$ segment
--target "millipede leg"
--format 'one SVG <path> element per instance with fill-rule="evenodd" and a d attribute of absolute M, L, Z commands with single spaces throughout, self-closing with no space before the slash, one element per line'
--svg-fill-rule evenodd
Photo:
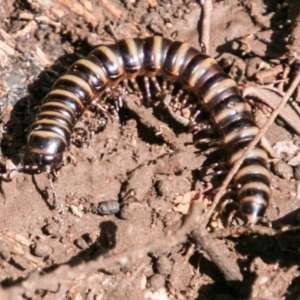
<path fill-rule="evenodd" d="M 53 169 L 52 171 L 51 168 L 48 166 L 47 165 L 46 172 L 47 172 L 48 184 L 49 190 L 50 190 L 52 194 L 53 204 L 52 203 L 53 208 L 56 208 L 57 206 L 57 193 L 56 193 L 54 188 L 52 176 L 51 177 L 52 173 L 56 178 L 57 176 L 56 172 L 55 174 Z"/>
<path fill-rule="evenodd" d="M 128 83 L 128 81 L 126 78 L 124 81 L 123 79 L 122 86 L 123 84 L 123 89 L 128 91 L 129 93 L 133 92 L 133 91 Z"/>
<path fill-rule="evenodd" d="M 180 101 L 183 107 L 187 107 L 185 106 L 189 105 L 191 104 L 188 104 L 189 95 L 187 94 L 185 95 L 184 95 L 183 99 Z"/>
<path fill-rule="evenodd" d="M 89 105 L 94 108 L 98 114 L 106 116 L 110 119 L 111 123 L 113 121 L 113 117 L 118 117 L 118 112 L 114 109 L 112 109 L 112 112 L 110 112 L 101 104 L 96 100 L 95 100 Z M 109 109 L 111 110 L 111 106 Z"/>
<path fill-rule="evenodd" d="M 161 88 L 163 96 L 164 95 L 168 93 L 167 90 L 167 81 L 165 80 L 163 80 L 162 84 L 162 88 Z"/>
<path fill-rule="evenodd" d="M 150 86 L 149 77 L 145 76 L 144 77 L 144 83 L 146 95 L 146 101 L 149 103 L 151 101 L 151 97 Z"/>
<path fill-rule="evenodd" d="M 172 94 L 175 86 L 174 87 L 174 82 L 169 82 L 168 90 L 170 94 Z"/>
<path fill-rule="evenodd" d="M 153 77 L 150 77 L 150 79 L 154 86 L 157 92 L 161 92 L 161 88 L 157 79 L 155 76 L 151 76 Z"/>
<path fill-rule="evenodd" d="M 194 112 L 195 113 L 190 116 L 189 121 L 188 128 L 189 126 L 189 131 L 194 133 L 199 130 L 204 128 L 200 126 L 200 125 L 196 120 L 197 117 L 201 114 L 201 110 L 199 109 L 198 109 Z"/>
<path fill-rule="evenodd" d="M 129 80 L 134 90 L 137 94 L 141 100 L 143 100 L 143 96 L 138 85 L 136 80 L 135 79 L 131 79 Z"/>
<path fill-rule="evenodd" d="M 183 95 L 184 91 L 180 89 L 176 94 L 174 97 L 174 100 L 172 101 L 177 102 L 181 102 L 179 100 L 182 95 Z"/>

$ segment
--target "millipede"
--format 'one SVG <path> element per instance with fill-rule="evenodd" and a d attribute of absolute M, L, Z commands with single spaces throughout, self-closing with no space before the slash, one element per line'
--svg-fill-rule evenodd
<path fill-rule="evenodd" d="M 115 88 L 122 82 L 130 82 L 136 86 L 136 77 L 143 77 L 145 83 L 147 98 L 151 98 L 149 87 L 150 81 L 158 91 L 164 90 L 164 82 L 178 83 L 187 94 L 195 97 L 197 105 L 206 109 L 210 114 L 211 121 L 219 133 L 228 156 L 228 164 L 233 165 L 240 157 L 259 130 L 254 121 L 250 105 L 241 97 L 236 82 L 226 74 L 213 58 L 209 57 L 187 43 L 167 39 L 160 36 L 143 38 L 127 38 L 110 45 L 102 45 L 93 50 L 86 58 L 77 60 L 65 74 L 58 78 L 51 90 L 45 97 L 28 133 L 26 151 L 30 158 L 32 165 L 41 171 L 58 168 L 62 162 L 64 152 L 70 143 L 72 132 L 77 121 L 92 101 L 99 98 L 106 90 Z M 248 223 L 254 223 L 264 215 L 270 198 L 270 173 L 267 160 L 267 152 L 258 144 L 247 156 L 232 182 L 236 187 L 240 210 Z M 157 78 L 162 78 L 163 84 L 158 83 Z"/>

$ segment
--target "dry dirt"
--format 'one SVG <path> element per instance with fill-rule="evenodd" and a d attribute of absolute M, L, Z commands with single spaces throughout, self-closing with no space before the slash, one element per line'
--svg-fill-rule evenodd
<path fill-rule="evenodd" d="M 271 236 L 261 231 L 244 235 L 230 235 L 226 238 L 210 240 L 219 247 L 220 258 L 232 260 L 242 275 L 242 280 L 229 281 L 216 265 L 213 258 L 187 238 L 185 243 L 136 257 L 125 265 L 115 264 L 97 272 L 82 273 L 72 280 L 66 275 L 59 286 L 51 286 L 33 291 L 26 283 L 28 274 L 50 273 L 63 264 L 77 267 L 100 257 L 137 249 L 170 233 L 182 218 L 182 213 L 174 211 L 175 200 L 192 190 L 199 190 L 209 179 L 203 179 L 201 165 L 208 165 L 220 159 L 220 153 L 202 152 L 193 145 L 194 136 L 188 133 L 162 108 L 130 107 L 120 110 L 119 118 L 113 117 L 108 119 L 106 126 L 101 127 L 103 117 L 92 110 L 87 111 L 77 126 L 65 162 L 51 188 L 47 174 L 16 174 L 10 182 L 1 181 L 0 208 L 0 279 L 2 286 L 2 296 L 17 300 L 17 288 L 22 286 L 26 292 L 24 299 L 267 299 L 300 299 L 298 267 L 299 259 L 299 185 L 298 164 L 292 167 L 286 163 L 297 151 L 284 157 L 276 169 L 272 163 L 272 198 L 267 214 L 268 221 L 281 232 Z M 19 162 L 24 152 L 27 128 L 43 98 L 56 80 L 76 59 L 88 54 L 93 47 L 102 43 L 112 43 L 117 39 L 136 36 L 143 37 L 156 34 L 187 42 L 198 48 L 201 23 L 201 8 L 197 1 L 137 0 L 110 1 L 82 0 L 33 0 L 29 1 L 0 0 L 0 108 L 1 144 L 0 169 L 2 173 Z M 294 1 L 253 1 L 226 0 L 213 2 L 209 54 L 217 59 L 242 88 L 258 84 L 286 88 L 293 75 L 293 69 L 286 45 L 288 35 L 291 29 L 289 19 Z M 299 146 L 298 130 L 284 120 L 273 124 L 266 135 L 272 145 L 289 140 Z M 99 202 L 110 201 L 115 209 L 121 203 L 121 211 L 116 214 L 101 216 L 98 211 Z M 256 118 L 265 119 L 266 108 L 252 100 Z M 292 67 L 286 79 L 280 81 L 283 71 L 288 66 Z M 220 216 L 216 215 L 216 231 L 221 229 Z"/>

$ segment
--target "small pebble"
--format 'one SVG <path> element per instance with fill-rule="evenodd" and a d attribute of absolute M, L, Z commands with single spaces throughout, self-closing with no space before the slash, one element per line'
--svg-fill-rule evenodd
<path fill-rule="evenodd" d="M 114 200 L 107 200 L 109 201 L 104 201 L 99 203 L 98 209 L 98 213 L 101 215 L 111 215 L 119 213 L 120 209 L 120 205 L 118 201 Z"/>
<path fill-rule="evenodd" d="M 69 208 L 72 214 L 76 216 L 81 218 L 83 216 L 82 207 L 80 206 L 70 205 Z"/>
<path fill-rule="evenodd" d="M 245 60 L 246 62 L 246 77 L 249 78 L 253 76 L 258 72 L 259 68 L 262 63 L 263 62 L 261 58 L 255 57 L 254 58 L 250 58 Z"/>
<path fill-rule="evenodd" d="M 59 232 L 60 226 L 56 223 L 50 223 L 46 224 L 43 228 L 43 232 L 48 235 L 57 236 Z"/>
<path fill-rule="evenodd" d="M 296 165 L 298 166 L 294 167 L 294 176 L 296 180 L 300 180 L 300 165 Z"/>
<path fill-rule="evenodd" d="M 157 272 L 163 275 L 167 275 L 171 273 L 172 267 L 171 261 L 165 256 L 161 256 L 156 262 L 156 266 Z"/>
<path fill-rule="evenodd" d="M 164 276 L 160 274 L 153 274 L 148 280 L 148 287 L 154 290 L 157 290 L 165 286 L 165 276 Z"/>
<path fill-rule="evenodd" d="M 293 168 L 289 165 L 283 161 L 279 161 L 278 163 L 274 165 L 274 170 L 275 174 L 285 179 L 289 179 L 293 177 Z"/>
<path fill-rule="evenodd" d="M 161 196 L 165 196 L 169 194 L 171 192 L 170 183 L 168 180 L 160 180 L 158 181 L 157 181 L 155 185 L 157 192 L 158 195 Z"/>
<path fill-rule="evenodd" d="M 51 255 L 53 251 L 52 247 L 51 247 L 46 243 L 43 241 L 36 241 L 31 247 L 31 253 L 36 256 L 39 257 L 47 257 Z"/>
<path fill-rule="evenodd" d="M 85 240 L 81 237 L 79 238 L 74 240 L 75 247 L 76 245 L 79 249 L 84 250 L 88 248 L 89 246 Z"/>
<path fill-rule="evenodd" d="M 9 261 L 11 257 L 11 252 L 9 246 L 5 241 L 1 241 L 0 256 L 0 258 L 6 261 Z"/>

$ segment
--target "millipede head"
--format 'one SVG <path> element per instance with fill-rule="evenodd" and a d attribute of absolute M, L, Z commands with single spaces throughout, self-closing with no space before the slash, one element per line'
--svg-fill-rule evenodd
<path fill-rule="evenodd" d="M 49 166 L 54 169 L 58 168 L 62 163 L 63 154 L 62 153 L 58 153 L 54 155 L 52 154 L 44 154 L 34 153 L 30 153 L 30 158 L 34 165 L 36 165 L 38 168 L 43 169 Z"/>
<path fill-rule="evenodd" d="M 43 170 L 47 167 L 54 169 L 58 168 L 62 163 L 63 154 L 69 142 L 63 137 L 54 131 L 47 130 L 41 131 L 33 131 L 28 135 L 27 150 L 28 158 L 33 165 L 35 165 L 40 169 L 38 170 Z"/>

